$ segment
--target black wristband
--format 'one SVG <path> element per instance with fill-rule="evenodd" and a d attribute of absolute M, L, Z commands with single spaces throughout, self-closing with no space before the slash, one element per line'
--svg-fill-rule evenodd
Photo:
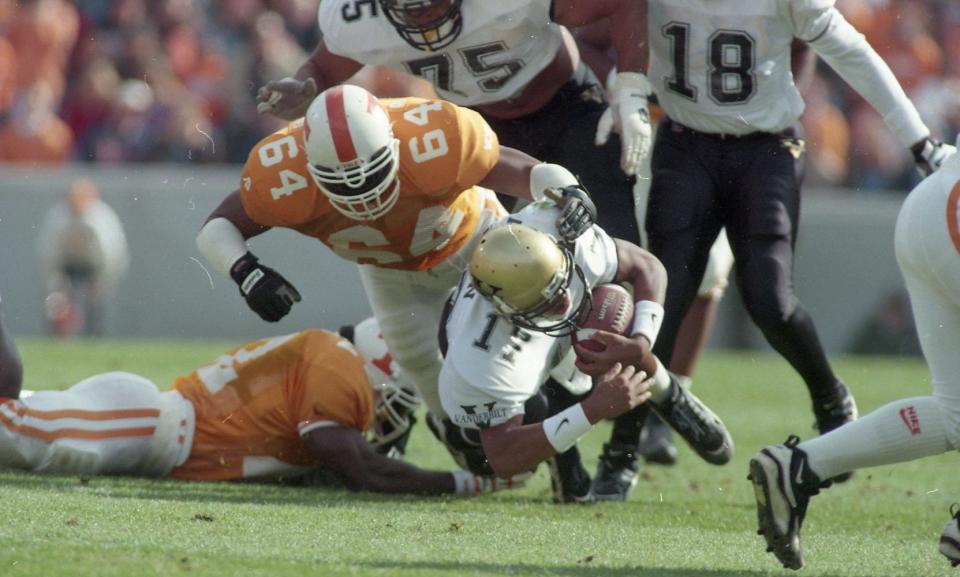
<path fill-rule="evenodd" d="M 248 251 L 232 265 L 230 271 L 230 275 L 234 282 L 239 285 L 243 283 L 244 280 L 252 269 L 257 266 L 258 258 Z"/>

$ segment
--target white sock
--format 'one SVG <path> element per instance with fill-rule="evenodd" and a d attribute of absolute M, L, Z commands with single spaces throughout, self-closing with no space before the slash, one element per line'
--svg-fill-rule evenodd
<path fill-rule="evenodd" d="M 830 432 L 797 445 L 807 454 L 810 468 L 823 480 L 858 469 L 902 462 L 942 453 L 951 449 L 951 443 L 947 436 L 948 422 L 939 403 L 932 397 L 917 397 L 894 401 L 856 420 Z"/>
<path fill-rule="evenodd" d="M 655 374 L 653 375 L 654 379 L 653 383 L 649 390 L 651 394 L 650 400 L 655 403 L 659 403 L 667 398 L 670 390 L 670 377 L 668 372 L 657 357 L 657 368 Z"/>

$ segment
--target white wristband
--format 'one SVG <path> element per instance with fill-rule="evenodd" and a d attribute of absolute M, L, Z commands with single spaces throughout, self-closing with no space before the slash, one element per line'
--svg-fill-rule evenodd
<path fill-rule="evenodd" d="M 211 220 L 204 225 L 199 232 L 196 241 L 199 251 L 216 270 L 228 277 L 233 264 L 249 250 L 242 235 L 235 225 L 226 218 L 219 217 Z"/>
<path fill-rule="evenodd" d="M 634 313 L 630 335 L 633 336 L 640 334 L 648 339 L 651 349 L 655 342 L 662 324 L 664 313 L 664 309 L 662 305 L 653 301 L 645 300 L 634 303 Z"/>
<path fill-rule="evenodd" d="M 627 90 L 638 92 L 640 96 L 648 97 L 653 91 L 652 85 L 645 74 L 638 72 L 618 72 L 615 78 L 614 85 L 617 92 Z"/>
<path fill-rule="evenodd" d="M 581 403 L 578 403 L 542 421 L 542 426 L 548 441 L 558 453 L 562 453 L 576 444 L 580 437 L 590 430 L 592 426 L 584 413 Z"/>
<path fill-rule="evenodd" d="M 530 193 L 533 201 L 538 201 L 543 199 L 545 195 L 545 190 L 578 184 L 576 177 L 567 169 L 557 164 L 541 163 L 532 167 L 530 174 Z"/>
<path fill-rule="evenodd" d="M 483 487 L 482 478 L 467 470 L 456 470 L 450 472 L 455 482 L 455 494 L 479 494 L 483 492 Z"/>

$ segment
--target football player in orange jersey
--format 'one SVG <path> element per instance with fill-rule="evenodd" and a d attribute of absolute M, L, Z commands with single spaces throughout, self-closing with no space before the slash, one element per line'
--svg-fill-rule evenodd
<path fill-rule="evenodd" d="M 216 269 L 234 279 L 249 306 L 267 321 L 280 320 L 301 297 L 294 287 L 276 271 L 262 265 L 248 249 L 246 240 L 273 227 L 286 227 L 317 239 L 343 258 L 359 263 L 363 286 L 389 348 L 399 366 L 413 380 L 431 413 L 444 416 L 436 388 L 441 364 L 437 336 L 443 301 L 458 281 L 480 232 L 505 213 L 492 190 L 525 199 L 541 199 L 548 192 L 563 209 L 558 221 L 559 231 L 573 239 L 596 220 L 596 208 L 570 172 L 557 165 L 539 163 L 525 153 L 499 145 L 495 134 L 477 112 L 444 101 L 413 98 L 379 100 L 361 87 L 340 84 L 316 96 L 304 118 L 261 140 L 251 152 L 243 172 L 240 189 L 230 194 L 211 214 L 198 235 L 198 249 Z"/>
<path fill-rule="evenodd" d="M 417 406 L 416 396 L 402 389 L 374 319 L 367 319 L 353 330 L 356 345 L 338 334 L 317 329 L 255 341 L 225 353 L 212 363 L 177 379 L 172 389 L 163 393 L 149 380 L 128 372 L 111 372 L 93 376 L 64 391 L 40 391 L 21 398 L 19 378 L 11 378 L 0 391 L 0 425 L 0 467 L 60 474 L 126 474 L 203 481 L 226 480 L 276 480 L 323 469 L 352 490 L 413 494 L 482 493 L 512 484 L 462 471 L 428 471 L 379 453 L 376 446 L 397 438 L 409 428 L 411 411 Z M 18 358 L 12 341 L 0 333 L 0 361 Z M 363 436 L 369 430 L 370 442 Z"/>

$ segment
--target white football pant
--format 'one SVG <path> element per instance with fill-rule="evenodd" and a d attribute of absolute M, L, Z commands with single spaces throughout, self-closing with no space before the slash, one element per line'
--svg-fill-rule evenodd
<path fill-rule="evenodd" d="M 176 391 L 161 393 L 152 382 L 140 376 L 124 372 L 111 372 L 90 377 L 64 391 L 38 391 L 26 398 L 0 403 L 0 467 L 47 473 L 84 475 L 117 474 L 164 476 L 189 456 L 194 427 L 194 407 Z"/>
<path fill-rule="evenodd" d="M 960 157 L 956 157 L 918 185 L 905 201 L 898 217 L 895 235 L 896 256 L 908 289 L 922 349 L 931 373 L 933 396 L 908 398 L 893 402 L 828 434 L 800 444 L 800 448 L 807 452 L 811 468 L 823 479 L 855 469 L 912 460 L 960 448 L 960 356 L 957 351 L 960 340 L 960 225 Z"/>
<path fill-rule="evenodd" d="M 438 335 L 443 308 L 451 291 L 458 283 L 469 262 L 469 257 L 483 232 L 504 214 L 484 208 L 481 212 L 477 226 L 470 240 L 456 253 L 440 264 L 427 271 L 408 271 L 365 265 L 359 266 L 362 283 L 390 354 L 399 367 L 415 384 L 428 409 L 437 416 L 446 417 L 439 398 L 438 381 L 442 361 L 439 349 Z M 493 199 L 498 211 L 504 211 L 492 192 L 481 189 L 484 194 L 479 195 L 481 206 Z"/>

